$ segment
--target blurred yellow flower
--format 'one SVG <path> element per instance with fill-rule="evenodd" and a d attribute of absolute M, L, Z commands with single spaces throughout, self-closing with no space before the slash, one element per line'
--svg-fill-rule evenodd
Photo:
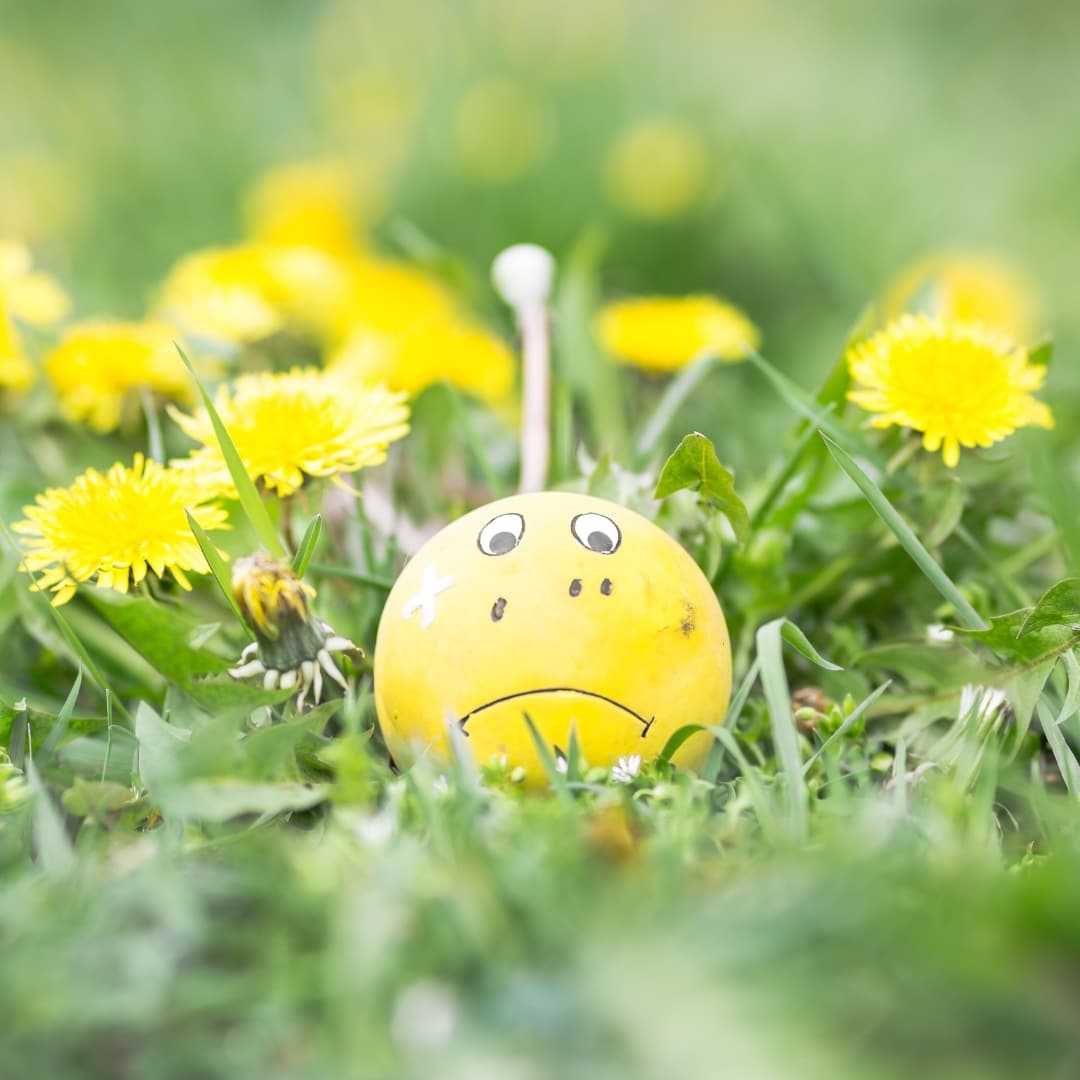
<path fill-rule="evenodd" d="M 49 489 L 36 497 L 35 504 L 24 508 L 25 519 L 12 526 L 24 539 L 21 569 L 36 576 L 32 589 L 53 591 L 53 605 L 65 604 L 75 593 L 77 584 L 95 579 L 96 586 L 126 592 L 131 583 L 138 585 L 150 569 L 160 578 L 168 569 L 183 589 L 191 589 L 186 572 L 207 573 L 208 566 L 184 515 L 187 508 L 206 531 L 228 527 L 226 512 L 209 501 L 195 474 L 161 466 L 136 454 L 131 469 L 117 462 L 104 475 L 90 468 L 66 488 Z"/>
<path fill-rule="evenodd" d="M 884 318 L 889 321 L 905 313 L 923 313 L 947 323 L 978 323 L 999 330 L 1016 341 L 1029 342 L 1038 332 L 1037 321 L 1040 306 L 1036 287 L 1020 269 L 1001 258 L 977 253 L 943 251 L 919 260 L 900 273 L 885 291 L 882 304 Z"/>
<path fill-rule="evenodd" d="M 904 315 L 881 331 L 849 348 L 847 363 L 854 384 L 847 397 L 874 415 L 874 427 L 905 426 L 923 434 L 923 447 L 932 453 L 941 448 L 946 466 L 953 467 L 959 462 L 959 447 L 990 446 L 1025 426 L 1053 427 L 1053 420 L 1048 407 L 1031 396 L 1045 381 L 1046 367 L 1030 364 L 1026 350 L 998 331 L 974 324 L 950 324 L 922 315 Z"/>
<path fill-rule="evenodd" d="M 220 387 L 214 403 L 250 476 L 283 498 L 298 490 L 307 479 L 351 472 L 385 461 L 388 445 L 408 433 L 408 411 L 404 397 L 380 386 L 371 388 L 313 368 L 295 368 L 285 374 L 255 373 L 240 376 L 233 385 Z M 170 413 L 186 434 L 203 445 L 187 459 L 173 464 L 201 476 L 214 491 L 228 492 L 232 484 L 208 415 L 204 409 L 191 416 L 170 407 Z"/>
<path fill-rule="evenodd" d="M 53 278 L 32 268 L 30 253 L 24 245 L 11 242 L 0 242 L 0 390 L 21 391 L 29 387 L 34 380 L 34 369 L 25 355 L 15 322 L 20 321 L 38 327 L 50 326 L 65 316 L 69 306 L 68 298 Z"/>
<path fill-rule="evenodd" d="M 446 319 L 455 312 L 455 301 L 446 288 L 432 276 L 403 263 L 375 257 L 358 257 L 349 261 L 344 271 L 347 276 L 347 288 L 336 296 L 333 311 L 327 305 L 327 331 L 334 341 L 340 342 L 351 335 L 356 327 L 379 333 L 400 334 L 415 325 L 430 319 Z"/>
<path fill-rule="evenodd" d="M 0 243 L 0 298 L 11 316 L 18 320 L 37 327 L 49 327 L 64 318 L 70 308 L 68 298 L 55 280 L 47 274 L 33 270 L 31 257 L 27 248 L 21 243 Z"/>
<path fill-rule="evenodd" d="M 445 381 L 491 405 L 505 402 L 514 384 L 515 356 L 503 341 L 487 331 L 450 315 L 398 328 L 394 331 L 376 330 L 360 324 L 331 359 L 330 367 L 350 380 L 367 383 L 382 382 L 394 389 L 413 395 L 436 382 Z"/>
<path fill-rule="evenodd" d="M 463 175 L 477 183 L 495 186 L 513 183 L 542 163 L 552 146 L 555 130 L 554 114 L 549 103 L 523 84 L 505 79 L 492 79 L 477 84 L 466 93 L 457 110 L 454 133 L 457 161 Z"/>
<path fill-rule="evenodd" d="M 659 220 L 674 217 L 684 212 L 700 199 L 706 184 L 709 156 L 705 141 L 692 127 L 678 120 L 658 119 L 644 122 L 624 133 L 616 140 L 608 152 L 605 168 L 608 191 L 615 204 L 626 213 L 649 219 Z"/>
<path fill-rule="evenodd" d="M 34 370 L 24 354 L 22 346 L 12 321 L 5 310 L 0 296 L 0 391 L 13 391 L 17 393 L 26 389 L 32 384 L 34 377 Z"/>
<path fill-rule="evenodd" d="M 72 420 L 86 423 L 94 430 L 103 433 L 115 430 L 128 413 L 141 407 L 138 394 L 144 388 L 163 398 L 184 401 L 191 399 L 191 381 L 173 344 L 175 332 L 164 323 L 107 321 L 79 322 L 65 332 L 59 344 L 45 360 L 45 370 L 58 395 L 63 412 Z"/>
<path fill-rule="evenodd" d="M 358 211 L 352 175 L 346 165 L 339 161 L 294 162 L 271 170 L 262 177 L 251 192 L 247 204 L 248 233 L 255 242 L 290 247 L 314 247 L 336 255 L 346 255 L 354 249 L 359 231 Z"/>
<path fill-rule="evenodd" d="M 166 278 L 160 299 L 163 314 L 188 332 L 241 345 L 263 339 L 289 327 L 318 328 L 327 311 L 336 309 L 349 282 L 347 271 L 341 261 L 314 247 L 289 247 L 266 244 L 251 244 L 197 251 L 181 259 Z"/>
<path fill-rule="evenodd" d="M 745 358 L 747 347 L 755 348 L 760 340 L 759 330 L 737 307 L 710 295 L 692 295 L 684 297 L 666 297 L 656 296 L 626 299 L 606 305 L 598 314 L 597 331 L 604 348 L 620 360 L 653 372 L 666 372 L 679 369 L 700 356 L 709 354 L 726 361 L 737 361 Z"/>

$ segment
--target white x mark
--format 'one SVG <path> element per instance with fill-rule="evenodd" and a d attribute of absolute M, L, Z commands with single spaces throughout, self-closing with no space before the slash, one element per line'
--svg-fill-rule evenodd
<path fill-rule="evenodd" d="M 427 565 L 425 569 L 422 583 L 419 592 L 407 601 L 402 611 L 403 618 L 409 619 L 417 610 L 421 611 L 421 627 L 426 630 L 436 618 L 436 596 L 454 584 L 452 576 L 439 577 L 433 565 Z"/>

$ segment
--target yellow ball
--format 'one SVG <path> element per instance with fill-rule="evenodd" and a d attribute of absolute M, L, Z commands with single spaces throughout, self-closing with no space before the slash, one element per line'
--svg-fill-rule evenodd
<path fill-rule="evenodd" d="M 717 725 L 725 714 L 731 687 L 730 643 L 723 614 L 709 583 L 685 550 L 665 532 L 638 514 L 599 498 L 569 493 L 540 493 L 510 497 L 473 511 L 443 529 L 412 558 L 391 591 L 379 627 L 374 661 L 375 701 L 383 736 L 397 763 L 407 765 L 426 753 L 445 762 L 451 752 L 447 725 L 457 726 L 478 763 L 505 755 L 509 767 L 523 766 L 531 783 L 542 782 L 544 773 L 525 719 L 527 715 L 554 751 L 566 753 L 573 728 L 586 764 L 610 767 L 622 757 L 656 758 L 673 732 L 686 724 Z M 689 738 L 675 755 L 675 762 L 691 769 L 701 766 L 712 739 L 704 731 Z"/>

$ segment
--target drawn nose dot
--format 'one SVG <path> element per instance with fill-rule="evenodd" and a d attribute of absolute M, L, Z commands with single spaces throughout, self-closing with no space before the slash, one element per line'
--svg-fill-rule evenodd
<path fill-rule="evenodd" d="M 601 593 L 606 596 L 611 596 L 613 589 L 613 584 L 611 580 L 607 578 L 604 578 L 601 583 L 600 588 Z"/>
<path fill-rule="evenodd" d="M 582 590 L 582 580 L 574 578 L 570 584 L 569 589 L 569 594 L 571 597 L 575 597 L 579 596 Z"/>
<path fill-rule="evenodd" d="M 491 610 L 491 618 L 493 622 L 499 621 L 503 616 L 507 602 L 505 598 L 499 597 L 494 604 Z"/>

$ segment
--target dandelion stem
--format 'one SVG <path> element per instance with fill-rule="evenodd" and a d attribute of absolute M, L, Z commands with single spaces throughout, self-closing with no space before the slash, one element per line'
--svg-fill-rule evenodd
<path fill-rule="evenodd" d="M 551 385 L 550 362 L 550 337 L 546 307 L 542 302 L 522 309 L 519 313 L 524 365 L 523 416 L 521 442 L 521 468 L 520 491 L 525 492 L 542 490 L 546 484 L 550 457 L 550 401 Z"/>

